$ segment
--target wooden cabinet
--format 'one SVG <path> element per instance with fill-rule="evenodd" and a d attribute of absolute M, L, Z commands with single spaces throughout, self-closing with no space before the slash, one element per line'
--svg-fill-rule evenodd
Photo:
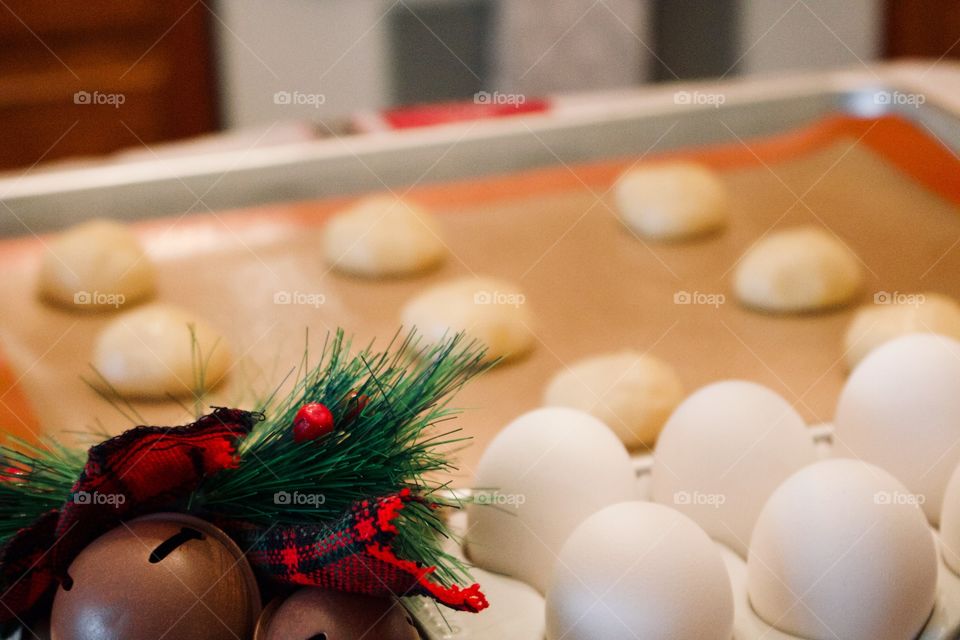
<path fill-rule="evenodd" d="M 955 0 L 887 0 L 886 52 L 889 57 L 921 57 L 937 59 L 942 57 L 960 59 L 960 4 Z"/>
<path fill-rule="evenodd" d="M 5 0 L 0 7 L 0 168 L 16 167 L 70 156 L 103 154 L 120 148 L 199 134 L 217 128 L 217 115 L 210 24 L 213 19 L 204 3 L 186 0 L 43 0 Z"/>

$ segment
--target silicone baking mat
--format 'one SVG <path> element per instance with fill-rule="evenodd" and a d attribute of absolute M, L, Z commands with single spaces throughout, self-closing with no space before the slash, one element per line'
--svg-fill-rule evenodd
<path fill-rule="evenodd" d="M 643 242 L 618 223 L 608 189 L 620 171 L 638 162 L 655 162 L 668 156 L 653 153 L 576 167 L 559 166 L 513 175 L 414 188 L 406 196 L 434 210 L 451 255 L 443 267 L 418 278 L 379 281 L 350 278 L 329 271 L 320 252 L 318 237 L 328 215 L 351 201 L 345 199 L 283 204 L 134 223 L 158 268 L 160 301 L 184 306 L 224 331 L 238 357 L 227 384 L 209 397 L 211 405 L 249 401 L 251 389 L 270 390 L 302 356 L 307 326 L 315 353 L 327 331 L 342 325 L 362 344 L 377 336 L 381 345 L 398 330 L 400 308 L 411 295 L 441 280 L 472 273 L 518 281 L 536 318 L 537 345 L 528 358 L 497 368 L 461 392 L 457 404 L 468 409 L 458 423 L 476 442 L 458 455 L 465 484 L 485 444 L 512 418 L 538 405 L 549 377 L 583 356 L 629 347 L 671 361 L 689 390 L 725 377 L 755 380 L 780 392 L 812 424 L 830 420 L 843 379 L 842 336 L 853 309 L 803 316 L 769 316 L 740 308 L 730 293 L 733 270 L 743 252 L 771 229 L 802 223 L 825 226 L 849 244 L 862 259 L 866 284 L 857 303 L 871 303 L 877 295 L 933 290 L 960 297 L 960 215 L 960 163 L 944 146 L 904 120 L 837 117 L 778 137 L 682 151 L 669 155 L 699 160 L 718 169 L 733 195 L 733 216 L 725 232 L 688 243 Z M 0 341 L 11 371 L 0 377 L 3 421 L 15 433 L 43 430 L 76 439 L 75 432 L 93 428 L 115 433 L 131 425 L 83 383 L 95 334 L 113 315 L 84 315 L 51 308 L 35 299 L 35 274 L 44 239 L 24 238 L 0 242 Z M 136 407 L 148 422 L 167 425 L 188 419 L 183 407 L 173 402 L 137 402 Z"/>

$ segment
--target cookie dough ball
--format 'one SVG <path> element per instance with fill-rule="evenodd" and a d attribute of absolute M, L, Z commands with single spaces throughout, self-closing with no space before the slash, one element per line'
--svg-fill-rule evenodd
<path fill-rule="evenodd" d="M 844 351 L 847 364 L 851 370 L 873 349 L 895 338 L 912 333 L 936 333 L 960 340 L 960 305 L 954 300 L 937 292 L 903 296 L 887 294 L 877 294 L 874 305 L 865 305 L 858 310 L 847 329 L 844 340 Z"/>
<path fill-rule="evenodd" d="M 803 226 L 773 232 L 760 240 L 744 255 L 735 272 L 734 287 L 737 298 L 747 306 L 766 311 L 780 313 L 798 313 L 815 311 L 846 304 L 856 295 L 862 284 L 861 266 L 855 254 L 831 233 L 817 227 Z"/>
<path fill-rule="evenodd" d="M 673 367 L 655 357 L 630 351 L 624 351 L 589 358 L 574 364 L 554 377 L 545 391 L 544 404 L 550 406 L 566 406 L 590 413 L 610 427 L 628 448 L 653 445 L 668 417 L 683 398 L 683 387 Z"/>
<path fill-rule="evenodd" d="M 640 235 L 653 239 L 674 240 L 705 234 L 723 227 L 729 214 L 730 204 L 727 189 L 716 173 L 704 166 L 689 162 L 670 162 L 630 169 L 622 175 L 615 186 L 615 200 L 621 218 L 626 225 Z"/>
<path fill-rule="evenodd" d="M 520 356 L 532 347 L 534 337 L 532 331 L 533 319 L 527 305 L 526 297 L 520 289 L 511 283 L 496 279 L 467 277 L 437 285 L 423 292 L 409 301 L 402 311 L 402 320 L 405 325 L 414 327 L 429 341 L 439 342 L 445 337 L 462 331 L 487 346 L 486 359 L 490 361 L 498 358 L 509 359 Z"/>
<path fill-rule="evenodd" d="M 182 310 L 173 307 L 158 305 L 122 314 L 104 327 L 94 343 L 93 365 L 102 376 L 105 387 L 126 397 L 141 398 L 165 398 L 169 396 L 188 396 L 197 391 L 210 389 L 223 379 L 231 365 L 230 350 L 223 337 L 213 328 Z"/>
<path fill-rule="evenodd" d="M 410 275 L 421 272 L 437 265 L 444 259 L 446 251 L 429 212 L 413 204 L 395 197 L 377 196 L 363 200 L 332 218 L 324 229 L 323 244 L 326 259 L 334 269 L 350 274 L 373 278 Z"/>
<path fill-rule="evenodd" d="M 41 263 L 38 284 L 40 296 L 47 301 L 72 309 L 89 311 L 112 310 L 150 298 L 155 292 L 155 277 L 153 265 L 135 235 L 121 223 L 101 219 L 83 223 L 66 230 L 50 242 Z"/>

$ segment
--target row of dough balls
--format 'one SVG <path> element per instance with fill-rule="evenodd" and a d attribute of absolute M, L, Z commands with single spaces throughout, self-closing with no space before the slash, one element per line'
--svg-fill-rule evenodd
<path fill-rule="evenodd" d="M 838 306 L 850 301 L 862 287 L 862 271 L 857 256 L 835 236 L 816 227 L 799 227 L 769 233 L 749 249 L 736 269 L 734 289 L 739 300 L 749 307 L 780 313 L 806 312 Z M 333 269 L 350 275 L 374 278 L 414 276 L 442 264 L 448 252 L 430 212 L 412 202 L 392 196 L 376 196 L 362 199 L 334 216 L 326 225 L 323 236 L 324 255 Z M 669 162 L 640 167 L 625 172 L 615 185 L 615 198 L 622 221 L 639 235 L 658 240 L 678 240 L 712 233 L 727 224 L 731 208 L 729 192 L 714 171 L 691 162 Z"/>
<path fill-rule="evenodd" d="M 130 398 L 157 399 L 188 396 L 195 392 L 214 388 L 226 375 L 232 363 L 231 349 L 218 331 L 183 309 L 163 304 L 153 304 L 146 307 L 121 313 L 102 328 L 94 341 L 91 363 L 99 375 L 96 382 L 106 391 Z M 155 267 L 138 239 L 128 227 L 116 221 L 96 219 L 72 227 L 50 240 L 40 264 L 37 287 L 41 299 L 57 306 L 83 312 L 113 312 L 154 297 L 156 292 Z"/>
<path fill-rule="evenodd" d="M 148 300 L 156 294 L 156 272 L 153 264 L 136 235 L 124 224 L 112 220 L 96 219 L 71 227 L 48 242 L 40 267 L 37 287 L 40 298 L 49 303 L 76 311 L 111 311 Z M 377 196 L 362 200 L 332 218 L 325 228 L 322 242 L 327 260 L 338 271 L 368 277 L 384 277 L 412 275 L 439 265 L 446 255 L 446 249 L 430 213 L 415 204 L 399 198 Z"/>
<path fill-rule="evenodd" d="M 800 226 L 771 232 L 757 240 L 742 257 L 735 270 L 733 289 L 738 300 L 748 307 L 774 313 L 802 313 L 839 307 L 851 302 L 862 288 L 863 276 L 860 260 L 838 237 L 819 227 Z M 729 193 L 717 174 L 693 162 L 677 161 L 644 166 L 624 172 L 615 186 L 615 200 L 622 221 L 636 233 L 655 240 L 680 240 L 717 231 L 727 224 L 731 209 Z M 900 296 L 895 294 L 860 308 L 849 326 L 844 338 L 844 358 L 851 369 L 870 351 L 893 338 L 911 333 L 935 333 L 960 338 L 960 305 L 948 297 L 934 293 Z"/>
<path fill-rule="evenodd" d="M 734 288 L 739 299 L 748 306 L 779 312 L 807 311 L 840 305 L 852 298 L 860 288 L 862 275 L 856 256 L 838 239 L 819 229 L 803 227 L 771 233 L 752 246 L 737 267 Z M 114 221 L 96 220 L 78 225 L 59 235 L 48 247 L 40 271 L 39 292 L 46 301 L 79 310 L 108 310 L 149 299 L 156 291 L 154 267 L 135 235 L 125 226 Z M 448 253 L 430 212 L 401 198 L 380 196 L 364 199 L 333 217 L 324 228 L 323 248 L 330 265 L 341 272 L 368 277 L 397 277 L 421 273 L 440 264 Z M 638 232 L 651 237 L 673 239 L 710 232 L 725 224 L 730 207 L 728 194 L 719 178 L 707 169 L 691 163 L 679 162 L 630 170 L 618 181 L 616 198 L 624 221 Z"/>
<path fill-rule="evenodd" d="M 862 274 L 858 258 L 835 236 L 815 227 L 800 227 L 773 232 L 759 240 L 745 255 L 736 269 L 734 289 L 741 302 L 750 307 L 773 312 L 803 312 L 839 306 L 851 300 L 861 288 Z M 388 196 L 375 196 L 361 200 L 335 215 L 324 228 L 323 245 L 326 258 L 332 269 L 355 276 L 380 278 L 416 275 L 441 264 L 448 252 L 430 212 L 404 199 Z M 721 179 L 708 168 L 689 162 L 670 162 L 627 170 L 615 187 L 616 201 L 622 220 L 636 232 L 648 238 L 674 240 L 711 233 L 725 225 L 731 212 L 730 197 Z"/>
<path fill-rule="evenodd" d="M 858 259 L 843 242 L 823 229 L 802 226 L 773 232 L 761 238 L 748 251 L 737 266 L 734 281 L 734 293 L 745 306 L 769 312 L 786 313 L 808 312 L 838 306 L 850 301 L 861 288 L 862 274 Z M 718 231 L 728 223 L 732 208 L 728 190 L 717 174 L 708 168 L 689 161 L 673 161 L 630 169 L 621 176 L 614 187 L 614 197 L 619 216 L 626 226 L 639 235 L 650 239 L 674 241 L 697 237 Z"/>

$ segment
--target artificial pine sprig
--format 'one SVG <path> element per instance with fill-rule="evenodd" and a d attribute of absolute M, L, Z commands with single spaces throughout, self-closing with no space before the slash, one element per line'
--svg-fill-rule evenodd
<path fill-rule="evenodd" d="M 337 517 L 357 501 L 393 493 L 408 487 L 432 505 L 447 504 L 436 492 L 445 485 L 429 478 L 430 474 L 454 469 L 443 451 L 447 446 L 465 441 L 456 428 L 443 428 L 444 423 L 460 411 L 448 407 L 449 398 L 469 379 L 489 366 L 483 363 L 483 347 L 458 335 L 437 344 L 421 345 L 414 331 L 394 338 L 384 351 L 377 352 L 369 345 L 353 356 L 350 351 L 351 344 L 340 331 L 325 343 L 319 364 L 303 372 L 288 396 L 258 408 L 267 417 L 240 446 L 238 467 L 211 476 L 194 496 L 195 505 L 223 517 L 264 525 L 322 523 Z M 465 576 L 461 564 L 438 549 L 437 536 L 447 534 L 441 518 L 427 505 L 413 504 L 401 513 L 394 547 L 407 558 L 437 567 L 437 579 L 450 583 Z M 322 403 L 334 414 L 336 428 L 332 433 L 310 442 L 294 442 L 291 426 L 298 409 L 306 403 Z"/>
<path fill-rule="evenodd" d="M 43 446 L 37 446 L 12 437 L 10 445 L 0 447 L 0 546 L 15 533 L 31 524 L 39 516 L 51 510 L 60 508 L 69 495 L 72 488 L 84 465 L 85 457 L 82 452 L 71 449 L 52 441 L 45 442 Z"/>
<path fill-rule="evenodd" d="M 437 344 L 422 345 L 414 332 L 396 336 L 383 351 L 374 351 L 372 344 L 352 355 L 350 342 L 340 330 L 326 341 L 318 364 L 310 368 L 306 351 L 294 389 L 283 398 L 272 397 L 257 408 L 266 418 L 240 443 L 237 466 L 207 477 L 183 508 L 217 518 L 249 522 L 256 525 L 325 523 L 337 519 L 357 501 L 384 496 L 408 487 L 424 501 L 411 503 L 398 515 L 394 551 L 401 557 L 436 567 L 435 578 L 447 586 L 468 577 L 462 562 L 442 550 L 437 537 L 449 534 L 435 507 L 449 504 L 438 492 L 447 486 L 429 477 L 433 473 L 454 470 L 444 451 L 451 445 L 465 442 L 458 429 L 443 426 L 460 411 L 448 407 L 449 400 L 467 381 L 491 365 L 483 363 L 484 347 L 458 334 Z M 0 448 L 0 545 L 46 512 L 64 505 L 86 462 L 86 454 L 49 441 L 40 446 L 19 442 Z M 301 405 L 315 402 L 324 404 L 335 416 L 335 431 L 311 442 L 294 442 L 292 422 Z M 307 501 L 296 501 L 294 495 L 308 496 Z M 290 500 L 277 499 L 285 493 Z"/>

